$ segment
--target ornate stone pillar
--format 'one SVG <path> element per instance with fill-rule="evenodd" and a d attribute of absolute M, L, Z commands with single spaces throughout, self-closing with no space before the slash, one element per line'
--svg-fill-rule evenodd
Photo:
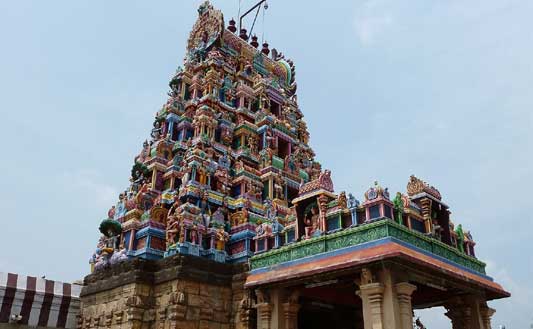
<path fill-rule="evenodd" d="M 283 314 L 284 324 L 285 329 L 298 329 L 298 312 L 300 308 L 298 301 L 299 295 L 299 291 L 294 291 L 287 297 L 287 302 L 282 304 L 283 310 Z"/>
<path fill-rule="evenodd" d="M 257 328 L 260 329 L 270 329 L 272 307 L 272 305 L 267 303 L 266 303 L 259 303 L 261 304 L 256 304 L 257 314 Z"/>
<path fill-rule="evenodd" d="M 452 323 L 452 329 L 462 329 L 462 313 L 460 310 L 447 307 L 446 306 L 447 312 L 443 314 L 450 319 Z"/>
<path fill-rule="evenodd" d="M 481 317 L 484 328 L 485 329 L 492 329 L 491 322 L 491 318 L 494 314 L 497 311 L 485 305 L 480 308 Z"/>
<path fill-rule="evenodd" d="M 255 311 L 253 308 L 253 303 L 251 295 L 251 291 L 245 290 L 243 294 L 243 297 L 239 304 L 238 312 L 237 317 L 236 329 L 247 329 L 254 328 L 256 320 L 255 317 Z"/>
<path fill-rule="evenodd" d="M 383 300 L 384 286 L 380 283 L 369 283 L 360 286 L 360 290 L 356 294 L 361 297 L 363 307 L 364 329 L 383 329 L 383 309 L 382 304 Z"/>
<path fill-rule="evenodd" d="M 452 324 L 452 329 L 471 329 L 471 319 L 472 311 L 471 307 L 458 298 L 444 306 L 448 311 L 444 314 L 451 320 Z"/>
<path fill-rule="evenodd" d="M 269 303 L 269 298 L 268 293 L 258 289 L 255 291 L 257 298 L 257 302 L 256 306 L 257 312 L 257 329 L 270 329 L 271 327 L 272 304 Z M 276 329 L 278 328 L 273 328 Z"/>
<path fill-rule="evenodd" d="M 298 312 L 300 308 L 299 304 L 288 303 L 284 303 L 283 306 L 284 319 L 285 325 L 285 329 L 298 329 L 298 320 L 297 322 L 298 316 Z"/>
<path fill-rule="evenodd" d="M 472 295 L 465 298 L 465 302 L 471 310 L 469 320 L 470 320 L 468 329 L 484 329 L 484 324 L 481 310 L 486 304 L 485 300 L 477 296 Z"/>
<path fill-rule="evenodd" d="M 400 314 L 401 324 L 403 329 L 411 329 L 413 326 L 413 320 L 412 297 L 411 299 L 412 294 L 417 288 L 416 286 L 406 282 L 395 284 L 398 301 Z"/>

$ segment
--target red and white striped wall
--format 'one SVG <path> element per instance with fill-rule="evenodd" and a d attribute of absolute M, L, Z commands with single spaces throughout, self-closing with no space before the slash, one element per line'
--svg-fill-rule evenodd
<path fill-rule="evenodd" d="M 65 283 L 33 277 L 9 273 L 0 272 L 0 323 L 15 322 L 22 325 L 56 328 L 76 328 L 76 317 L 79 312 L 80 302 L 79 297 L 81 289 L 80 285 Z M 18 315 L 22 316 L 19 321 L 15 321 L 11 318 Z"/>

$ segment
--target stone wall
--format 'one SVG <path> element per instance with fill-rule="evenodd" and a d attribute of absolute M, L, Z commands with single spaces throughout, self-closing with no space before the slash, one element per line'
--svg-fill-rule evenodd
<path fill-rule="evenodd" d="M 96 273 L 86 277 L 81 296 L 82 305 L 77 328 L 165 329 L 177 328 L 184 329 L 218 329 L 249 328 L 249 323 L 254 323 L 251 305 L 244 288 L 247 266 L 242 264 L 236 265 L 222 264 L 196 257 L 179 255 L 157 261 L 150 261 L 135 259 Z"/>

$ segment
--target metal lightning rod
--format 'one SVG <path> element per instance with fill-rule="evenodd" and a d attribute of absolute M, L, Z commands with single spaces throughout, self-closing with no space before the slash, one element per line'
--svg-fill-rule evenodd
<path fill-rule="evenodd" d="M 244 17 L 246 16 L 261 5 L 262 4 L 266 2 L 268 0 L 262 0 L 260 1 L 246 12 L 241 16 L 240 15 L 239 22 L 239 34 L 242 29 L 242 22 Z M 260 9 L 258 9 L 258 13 Z M 256 15 L 257 18 L 257 14 Z"/>

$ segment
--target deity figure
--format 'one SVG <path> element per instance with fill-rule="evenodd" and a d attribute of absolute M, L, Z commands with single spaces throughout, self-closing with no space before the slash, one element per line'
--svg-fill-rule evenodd
<path fill-rule="evenodd" d="M 225 193 L 230 189 L 228 187 L 229 183 L 229 176 L 226 170 L 219 167 L 215 172 L 214 177 L 215 175 L 216 181 L 216 188 L 218 192 Z"/>
<path fill-rule="evenodd" d="M 285 181 L 280 177 L 278 176 L 276 176 L 274 183 L 275 198 L 280 199 L 278 200 L 283 200 L 285 199 L 284 190 Z"/>
<path fill-rule="evenodd" d="M 247 140 L 248 147 L 250 151 L 252 154 L 256 154 L 257 152 L 257 143 L 256 139 L 252 136 L 249 136 Z"/>
<path fill-rule="evenodd" d="M 277 147 L 277 138 L 273 136 L 271 129 L 267 130 L 266 139 L 267 143 L 267 147 L 273 149 L 274 151 Z"/>
<path fill-rule="evenodd" d="M 178 242 L 181 243 L 185 243 L 186 239 L 186 233 L 185 224 L 183 223 L 183 219 L 180 220 L 179 231 L 179 237 Z"/>
<path fill-rule="evenodd" d="M 239 159 L 239 160 L 235 162 L 235 172 L 238 172 L 244 169 L 244 165 L 243 161 Z"/>
<path fill-rule="evenodd" d="M 115 216 L 116 211 L 116 207 L 114 206 L 112 206 L 110 210 L 109 208 L 108 214 L 108 218 L 109 218 L 113 219 Z"/>
<path fill-rule="evenodd" d="M 183 170 L 182 180 L 182 184 L 183 188 L 188 182 L 190 178 L 191 170 L 191 168 L 189 167 L 185 167 Z"/>
<path fill-rule="evenodd" d="M 101 250 L 100 249 L 100 254 L 96 257 L 94 261 L 94 265 L 92 264 L 91 263 L 91 268 L 95 271 L 105 268 L 109 263 L 109 258 L 107 253 L 105 253 Z"/>
<path fill-rule="evenodd" d="M 271 165 L 272 165 L 272 157 L 274 153 L 272 148 L 268 147 L 266 148 L 260 152 L 261 158 L 261 166 L 263 167 L 267 167 Z"/>
<path fill-rule="evenodd" d="M 346 194 L 345 192 L 341 192 L 338 197 L 338 206 L 343 209 L 346 208 L 347 208 L 347 203 Z"/>
<path fill-rule="evenodd" d="M 465 252 L 464 247 L 464 234 L 461 223 L 459 224 L 455 232 L 456 232 L 457 236 L 457 246 L 459 250 L 460 251 L 464 253 Z"/>
<path fill-rule="evenodd" d="M 229 239 L 229 235 L 225 232 L 224 228 L 219 228 L 216 232 L 215 236 L 216 244 L 216 249 L 220 251 L 226 250 L 225 249 L 225 245 L 226 243 Z"/>
<path fill-rule="evenodd" d="M 306 171 L 310 177 L 310 180 L 313 180 L 318 179 L 322 172 L 320 163 L 313 161 L 310 166 Z"/>
<path fill-rule="evenodd" d="M 102 252 L 105 247 L 105 237 L 103 234 L 99 239 L 95 251 L 91 257 L 89 261 L 91 268 L 91 273 L 100 268 L 103 267 Z M 98 263 L 98 267 L 96 266 Z"/>
<path fill-rule="evenodd" d="M 125 193 L 121 193 L 119 196 L 119 200 L 115 208 L 114 217 L 111 217 L 116 220 L 124 216 L 124 215 L 126 211 L 125 197 Z"/>
<path fill-rule="evenodd" d="M 443 230 L 436 219 L 437 218 L 433 218 L 432 221 L 432 235 L 434 239 L 441 240 L 442 238 L 442 232 Z"/>
<path fill-rule="evenodd" d="M 305 230 L 305 238 L 307 239 L 311 237 L 315 232 L 318 228 L 319 216 L 318 212 L 318 208 L 315 206 L 316 207 L 312 207 L 310 213 L 307 214 L 304 220 Z"/>
<path fill-rule="evenodd" d="M 201 194 L 201 200 L 199 201 L 199 205 L 202 214 L 205 214 L 208 209 L 209 204 L 208 203 L 208 197 L 209 195 L 207 191 L 205 189 Z"/>
<path fill-rule="evenodd" d="M 198 238 L 198 229 L 197 224 L 193 224 L 189 231 L 190 238 L 190 242 L 193 244 L 197 244 Z"/>
<path fill-rule="evenodd" d="M 360 204 L 358 200 L 354 197 L 352 193 L 349 193 L 348 198 L 348 208 L 352 209 L 353 208 L 357 208 L 359 205 Z"/>
<path fill-rule="evenodd" d="M 285 157 L 284 164 L 285 168 L 292 173 L 294 173 L 297 169 L 294 155 L 290 154 L 292 155 L 288 155 Z"/>
<path fill-rule="evenodd" d="M 145 179 L 143 172 L 139 170 L 136 170 L 134 174 L 130 180 L 132 183 L 132 188 L 131 188 L 133 192 L 137 192 L 142 185 L 144 183 Z"/>
<path fill-rule="evenodd" d="M 153 125 L 154 127 L 151 132 L 151 136 L 154 141 L 155 141 L 159 140 L 162 134 L 162 130 L 160 122 L 156 120 Z"/>
<path fill-rule="evenodd" d="M 278 222 L 277 218 L 274 218 L 272 225 L 272 233 L 277 234 L 281 233 L 284 228 L 284 226 Z"/>
<path fill-rule="evenodd" d="M 302 120 L 301 119 L 298 123 L 298 137 L 302 142 L 304 144 L 308 144 L 309 134 L 307 130 L 307 126 L 305 122 Z"/>
<path fill-rule="evenodd" d="M 255 199 L 260 202 L 262 198 L 262 188 L 259 186 L 257 185 L 254 187 Z"/>
<path fill-rule="evenodd" d="M 127 252 L 123 242 L 122 242 L 120 246 L 118 251 L 113 253 L 109 261 L 110 265 L 113 265 L 126 260 L 128 259 Z"/>
<path fill-rule="evenodd" d="M 138 161 L 142 163 L 143 162 L 150 156 L 150 146 L 147 140 L 146 139 L 143 143 L 143 148 L 138 158 Z"/>
<path fill-rule="evenodd" d="M 119 244 L 120 236 L 122 232 L 122 228 L 121 223 L 110 218 L 109 218 L 102 221 L 99 228 L 100 232 L 103 234 L 100 239 L 98 243 L 97 248 L 90 262 L 92 267 L 96 270 L 106 267 L 109 263 L 112 256 L 118 248 Z"/>
<path fill-rule="evenodd" d="M 181 216 L 175 216 L 173 215 L 168 217 L 166 229 L 166 247 L 167 251 L 170 247 L 176 243 L 176 238 L 180 232 L 181 224 Z"/>
<path fill-rule="evenodd" d="M 222 168 L 226 168 L 226 169 L 230 167 L 230 160 L 227 155 L 225 151 L 224 153 L 218 160 L 218 165 L 222 167 Z"/>
<path fill-rule="evenodd" d="M 138 209 L 146 211 L 147 210 L 153 205 L 153 199 L 149 192 L 151 188 L 151 184 L 149 183 L 144 183 L 140 189 L 137 193 L 134 198 L 135 203 Z"/>
<path fill-rule="evenodd" d="M 396 221 L 400 224 L 404 223 L 403 222 L 404 202 L 403 204 L 402 194 L 399 192 L 397 192 L 396 196 L 393 200 L 393 205 L 396 212 Z"/>
<path fill-rule="evenodd" d="M 277 213 L 277 210 L 275 204 L 272 203 L 272 200 L 268 199 L 266 199 L 263 204 L 265 208 L 265 215 L 267 219 L 271 220 L 276 217 Z"/>
<path fill-rule="evenodd" d="M 255 229 L 257 238 L 258 237 L 263 236 L 266 232 L 265 228 L 261 220 L 258 220 L 257 223 L 256 229 Z"/>
<path fill-rule="evenodd" d="M 241 222 L 238 224 L 244 224 L 248 222 L 249 216 L 249 212 L 247 207 L 243 207 L 241 212 L 242 216 Z"/>

